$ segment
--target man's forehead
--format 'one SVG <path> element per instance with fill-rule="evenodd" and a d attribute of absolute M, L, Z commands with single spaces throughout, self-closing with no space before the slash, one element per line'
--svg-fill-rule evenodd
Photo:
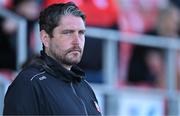
<path fill-rule="evenodd" d="M 81 17 L 72 15 L 61 15 L 59 19 L 59 24 L 68 23 L 79 23 L 77 22 L 81 23 L 79 22 L 83 23 L 81 22 L 85 23 Z"/>
<path fill-rule="evenodd" d="M 79 17 L 71 15 L 65 15 L 61 17 L 59 21 L 59 25 L 58 26 L 62 28 L 78 28 L 85 29 L 85 23 L 81 17 Z"/>

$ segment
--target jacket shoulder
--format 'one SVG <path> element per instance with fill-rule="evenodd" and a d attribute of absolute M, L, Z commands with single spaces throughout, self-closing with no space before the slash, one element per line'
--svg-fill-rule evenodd
<path fill-rule="evenodd" d="M 18 74 L 14 80 L 9 87 L 10 89 L 12 85 L 13 86 L 32 86 L 35 84 L 32 84 L 36 81 L 38 77 L 46 73 L 45 72 L 44 70 L 41 70 L 35 67 L 27 67 L 23 69 L 18 73 Z"/>
<path fill-rule="evenodd" d="M 15 78 L 20 79 L 23 81 L 31 81 L 39 76 L 40 76 L 46 72 L 43 70 L 37 69 L 39 68 L 32 67 L 28 67 L 26 68 L 21 70 L 17 76 L 17 77 Z"/>
<path fill-rule="evenodd" d="M 12 82 L 7 91 L 5 96 L 4 103 L 4 109 L 3 113 L 6 114 L 35 114 L 39 111 L 37 111 L 38 108 L 38 104 L 36 104 L 40 101 L 37 101 L 37 90 L 36 88 L 37 84 L 36 84 L 30 79 L 34 78 L 38 77 L 37 76 L 42 74 L 42 72 L 36 68 L 30 67 L 29 67 L 20 71 L 20 72 L 13 82 Z M 31 107 L 32 106 L 34 107 Z"/>

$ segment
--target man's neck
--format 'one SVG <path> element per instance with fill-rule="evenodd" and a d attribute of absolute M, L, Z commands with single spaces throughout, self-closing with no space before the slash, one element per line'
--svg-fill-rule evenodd
<path fill-rule="evenodd" d="M 61 65 L 68 70 L 72 70 L 71 69 L 72 66 L 67 65 L 63 64 Z"/>
<path fill-rule="evenodd" d="M 50 54 L 47 52 L 46 53 L 47 55 L 53 59 L 58 63 L 62 65 L 65 69 L 70 70 L 71 70 L 72 65 L 71 67 L 71 65 L 67 65 L 62 63 L 57 60 L 55 59 L 57 58 L 55 58 Z"/>

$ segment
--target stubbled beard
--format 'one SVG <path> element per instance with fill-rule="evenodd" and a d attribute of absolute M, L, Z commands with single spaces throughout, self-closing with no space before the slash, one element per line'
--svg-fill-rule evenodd
<path fill-rule="evenodd" d="M 55 59 L 58 63 L 68 65 L 68 66 L 75 65 L 79 63 L 82 57 L 82 51 L 80 47 L 74 47 L 72 48 L 71 48 L 65 51 L 66 52 L 62 55 L 63 54 L 58 54 L 58 53 L 50 49 L 50 51 L 49 51 L 51 56 Z M 68 57 L 68 54 L 74 50 L 78 50 L 80 53 L 80 55 L 77 60 L 73 60 L 73 58 Z"/>

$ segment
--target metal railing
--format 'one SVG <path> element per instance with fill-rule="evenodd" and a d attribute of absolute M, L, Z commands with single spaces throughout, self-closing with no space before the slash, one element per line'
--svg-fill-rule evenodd
<path fill-rule="evenodd" d="M 26 61 L 27 57 L 26 52 L 27 54 L 27 46 L 26 48 L 27 44 L 26 45 L 27 41 L 27 24 L 26 20 L 12 12 L 8 10 L 3 8 L 4 7 L 0 7 L 0 16 L 2 16 L 6 18 L 10 18 L 15 19 L 13 20 L 17 23 L 18 27 L 17 32 L 16 48 L 17 46 L 16 51 L 17 56 L 16 61 L 17 59 L 16 63 L 17 61 L 16 69 L 19 69 L 22 64 Z"/>
<path fill-rule="evenodd" d="M 168 104 L 168 111 L 169 115 L 174 115 L 178 112 L 176 107 L 177 96 L 178 92 L 176 90 L 176 54 L 177 50 L 180 50 L 180 40 L 179 38 L 175 38 L 161 37 L 145 35 L 137 34 L 133 34 L 125 33 L 108 29 L 94 28 L 93 29 L 92 27 L 87 29 L 87 36 L 93 37 L 101 39 L 105 39 L 106 41 L 104 48 L 105 48 L 103 52 L 104 55 L 103 60 L 103 70 L 104 74 L 103 77 L 106 81 L 105 80 L 106 85 L 111 86 L 113 87 L 117 79 L 117 75 L 116 77 L 118 67 L 117 66 L 117 42 L 123 42 L 131 44 L 139 45 L 148 46 L 159 48 L 163 48 L 167 52 L 166 59 L 166 64 L 167 62 L 166 69 L 166 70 L 167 90 L 168 91 L 166 91 L 169 103 Z"/>

